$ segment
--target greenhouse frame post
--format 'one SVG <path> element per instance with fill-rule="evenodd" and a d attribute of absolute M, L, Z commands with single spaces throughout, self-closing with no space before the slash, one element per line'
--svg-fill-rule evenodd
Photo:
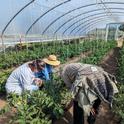
<path fill-rule="evenodd" d="M 4 53 L 5 56 L 5 45 L 4 44 L 3 37 L 1 36 L 2 48 L 2 49 Z"/>
<path fill-rule="evenodd" d="M 105 40 L 107 42 L 108 37 L 108 33 L 109 23 L 108 25 L 107 23 L 106 28 Z"/>
<path fill-rule="evenodd" d="M 118 37 L 118 24 L 116 27 L 115 38 L 116 41 Z"/>
<path fill-rule="evenodd" d="M 96 27 L 96 35 L 97 41 L 97 43 L 99 38 L 98 37 L 98 29 Z"/>

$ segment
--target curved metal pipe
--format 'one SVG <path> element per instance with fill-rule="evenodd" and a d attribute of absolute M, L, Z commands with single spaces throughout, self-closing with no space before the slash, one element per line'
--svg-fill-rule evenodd
<path fill-rule="evenodd" d="M 89 32 L 90 30 L 94 30 L 98 24 L 98 23 L 101 23 L 101 22 L 96 22 L 96 23 L 94 23 L 95 24 L 89 25 L 87 28 L 84 28 L 88 30 L 82 31 L 79 33 L 81 35 L 82 33 L 84 33 L 84 32 Z M 103 20 L 104 21 L 104 20 Z M 109 21 L 109 20 L 108 21 Z M 87 28 L 88 28 L 88 29 Z"/>
<path fill-rule="evenodd" d="M 81 23 L 77 26 L 71 30 L 70 35 L 71 35 L 73 31 L 74 33 L 74 29 L 75 30 L 82 25 L 89 21 L 91 21 L 89 20 L 91 19 L 87 20 Z M 95 18 L 91 18 L 92 22 L 94 19 Z M 106 14 L 104 17 L 107 16 Z M 115 15 L 115 17 L 116 17 L 116 16 Z M 97 17 L 97 19 L 98 19 L 98 18 Z M 86 23 L 86 25 L 87 25 L 87 24 Z"/>
<path fill-rule="evenodd" d="M 103 12 L 101 13 L 93 14 L 85 17 L 81 19 L 80 19 L 72 24 L 68 27 L 66 28 L 62 34 L 64 35 L 66 31 L 67 33 L 67 29 L 68 30 L 74 25 L 79 22 L 92 16 L 92 17 L 95 16 L 103 14 L 106 14 Z"/>
<path fill-rule="evenodd" d="M 51 11 L 60 6 L 72 0 L 68 0 L 66 1 L 65 1 L 53 7 L 44 13 L 35 20 L 31 25 L 26 32 L 26 36 L 27 35 L 33 26 L 44 16 Z"/>
<path fill-rule="evenodd" d="M 83 24 L 85 24 L 85 23 L 90 21 L 91 19 L 94 23 L 95 20 L 100 20 L 98 19 L 105 18 L 106 17 L 107 19 L 108 15 L 102 15 L 104 16 L 100 16 L 89 19 L 81 23 L 73 29 L 71 31 L 69 34 L 70 35 L 79 27 Z M 104 14 L 105 14 L 105 13 L 104 12 Z M 88 24 L 89 24 L 89 23 L 88 22 Z"/>
<path fill-rule="evenodd" d="M 92 12 L 103 10 L 104 9 L 94 9 L 96 10 L 92 10 L 85 12 L 84 12 L 73 17 L 66 21 L 55 30 L 54 35 L 66 24 L 73 20 L 74 19 L 81 16 L 85 14 L 88 14 Z M 108 8 L 111 9 L 119 9 L 122 10 L 120 9 L 124 10 L 124 8 Z M 74 23 L 75 24 L 80 21 L 83 20 L 82 18 L 81 20 L 79 20 L 73 23 L 72 25 L 72 27 Z M 67 29 L 68 29 L 68 28 L 67 27 Z"/>
<path fill-rule="evenodd" d="M 85 30 L 91 26 L 95 23 L 96 24 L 99 22 L 106 20 L 110 20 L 111 21 L 110 19 L 102 18 L 103 19 L 99 19 L 93 22 L 87 23 L 90 25 L 86 26 L 87 25 L 83 26 L 86 27 L 82 29 L 81 27 L 78 31 L 77 31 L 73 34 L 75 35 L 82 30 L 84 30 L 85 33 Z"/>
<path fill-rule="evenodd" d="M 72 24 L 70 26 L 66 28 L 62 34 L 64 35 L 65 33 L 65 31 L 66 33 L 68 29 L 69 30 L 72 26 L 81 21 L 92 16 L 98 15 L 99 14 L 94 14 L 89 16 L 88 16 L 84 18 L 80 19 Z M 123 8 L 122 10 L 124 10 Z M 121 9 L 120 8 L 120 10 L 121 10 Z"/>
<path fill-rule="evenodd" d="M 80 30 L 84 30 L 84 31 L 88 28 L 92 26 L 93 25 L 88 25 L 86 28 L 78 30 L 75 34 L 77 34 Z M 96 23 L 97 25 L 97 20 Z M 90 24 L 92 24 L 91 22 Z"/>
<path fill-rule="evenodd" d="M 42 33 L 42 36 L 48 29 L 48 27 L 49 29 L 51 25 L 52 25 L 61 18 L 70 13 L 76 10 L 83 8 L 93 6 L 97 4 L 95 3 L 91 4 L 85 5 L 84 6 L 78 7 L 69 11 L 58 17 L 54 20 L 46 27 Z M 124 2 L 104 2 L 104 4 L 122 4 L 120 5 L 124 4 Z M 103 3 L 97 3 L 99 5 Z"/>
<path fill-rule="evenodd" d="M 72 30 L 70 34 L 79 27 L 89 21 L 85 21 L 85 23 L 82 23 L 75 27 L 72 32 Z M 113 13 L 117 13 L 117 14 L 124 14 L 124 12 L 113 12 Z M 104 14 L 103 13 L 99 13 L 98 15 Z M 87 24 L 85 26 L 87 26 Z M 91 20 L 92 21 L 92 20 Z M 89 23 L 88 24 L 89 24 Z M 84 26 L 83 27 L 84 27 Z M 82 28 L 82 27 L 81 28 Z"/>
<path fill-rule="evenodd" d="M 2 38 L 5 31 L 9 25 L 20 12 L 21 12 L 32 3 L 36 0 L 32 0 L 32 1 L 28 3 L 24 6 L 11 18 L 2 31 L 1 36 Z"/>
<path fill-rule="evenodd" d="M 97 24 L 88 25 L 89 28 L 88 29 L 89 30 L 85 30 L 86 33 L 87 32 L 91 30 L 94 30 L 96 27 L 95 28 L 93 27 L 99 25 L 96 23 Z M 80 31 L 82 32 L 78 33 L 81 34 L 83 32 L 85 31 Z M 106 24 L 106 26 L 108 25 L 110 24 Z M 84 28 L 86 29 L 87 29 L 88 28 Z M 123 16 L 123 15 L 122 14 L 122 16 Z"/>
<path fill-rule="evenodd" d="M 100 23 L 105 20 L 107 21 L 114 22 L 108 19 L 103 18 L 101 19 L 96 21 L 92 23 L 89 24 L 91 25 L 89 25 L 83 29 L 82 28 L 83 31 L 80 30 L 80 33 L 79 31 L 74 34 L 77 34 L 79 32 L 79 34 L 83 33 L 89 30 L 90 28 L 90 31 L 92 26 L 93 26 L 95 30 L 94 24 L 96 26 Z M 87 29 L 87 30 L 86 31 L 86 29 Z M 93 30 L 93 29 L 92 28 L 92 30 Z"/>
<path fill-rule="evenodd" d="M 91 26 L 90 24 L 90 29 L 89 27 L 86 31 L 85 29 L 85 34 L 89 33 L 88 32 L 93 30 L 97 28 L 95 27 L 99 24 L 94 24 Z M 82 31 L 78 34 L 80 35 L 84 32 Z M 100 23 L 101 23 L 101 22 L 100 21 Z"/>
<path fill-rule="evenodd" d="M 92 23 L 89 23 L 89 25 L 86 25 L 85 28 L 80 28 L 80 30 L 79 30 L 75 33 L 76 35 L 79 31 L 83 30 L 85 30 L 80 33 L 82 33 L 86 31 L 86 29 L 87 29 L 94 25 L 94 24 L 98 25 L 98 21 L 100 24 L 100 22 L 106 20 L 110 20 L 108 19 L 104 19 L 102 20 L 96 21 Z"/>

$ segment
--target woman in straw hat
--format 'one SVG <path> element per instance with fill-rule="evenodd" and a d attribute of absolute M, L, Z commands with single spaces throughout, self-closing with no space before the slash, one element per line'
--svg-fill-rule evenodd
<path fill-rule="evenodd" d="M 35 74 L 36 76 L 37 77 L 43 79 L 47 81 L 51 79 L 53 71 L 53 67 L 60 65 L 60 61 L 58 61 L 56 56 L 54 55 L 49 55 L 48 58 L 44 58 L 43 61 L 45 64 L 45 68 L 39 72 Z"/>

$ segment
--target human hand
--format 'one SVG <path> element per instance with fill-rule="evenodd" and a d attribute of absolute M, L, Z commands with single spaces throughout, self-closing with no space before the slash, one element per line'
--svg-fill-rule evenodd
<path fill-rule="evenodd" d="M 43 81 L 40 79 L 39 78 L 35 78 L 34 80 L 35 84 L 39 87 L 43 85 Z"/>
<path fill-rule="evenodd" d="M 74 99 L 73 101 L 73 99 L 65 106 L 64 110 L 67 111 L 73 106 Z"/>
<path fill-rule="evenodd" d="M 97 115 L 96 114 L 96 110 L 93 108 L 91 108 L 91 111 L 90 111 L 93 116 Z"/>

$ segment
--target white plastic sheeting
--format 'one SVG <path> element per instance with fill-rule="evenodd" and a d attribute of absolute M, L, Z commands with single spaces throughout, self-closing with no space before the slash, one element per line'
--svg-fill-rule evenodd
<path fill-rule="evenodd" d="M 124 1 L 122 0 L 1 0 L 0 3 L 0 30 L 2 38 L 2 41 L 7 42 L 7 38 L 9 37 L 9 40 L 14 41 L 19 41 L 20 38 L 26 39 L 30 39 L 30 37 L 34 37 L 38 39 L 50 39 L 58 37 L 58 38 L 65 37 L 83 36 L 84 35 L 91 30 L 98 28 L 104 27 L 109 23 L 118 23 L 123 22 L 124 18 Z"/>

